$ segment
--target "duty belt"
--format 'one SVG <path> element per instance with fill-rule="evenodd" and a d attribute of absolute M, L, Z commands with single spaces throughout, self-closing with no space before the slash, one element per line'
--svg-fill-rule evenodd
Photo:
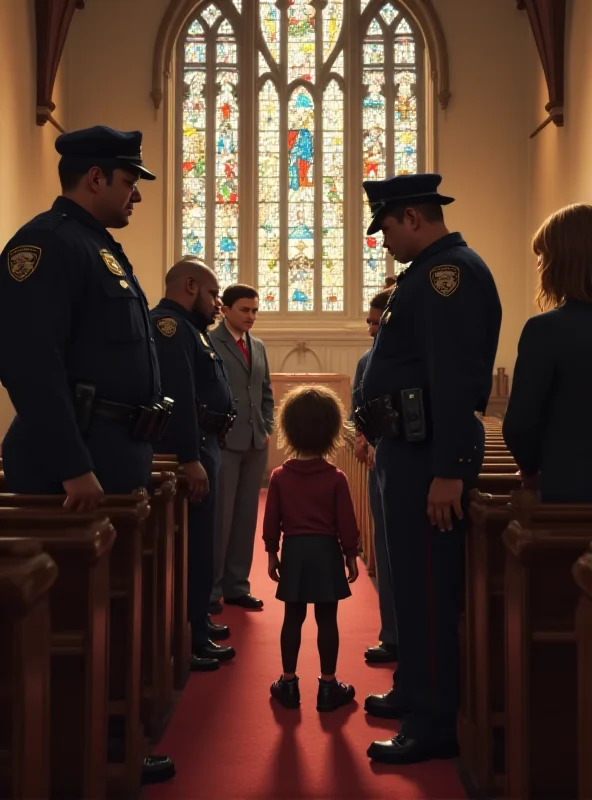
<path fill-rule="evenodd" d="M 396 394 L 382 396 L 364 404 L 354 410 L 354 419 L 356 427 L 365 437 L 370 442 L 375 442 L 382 437 L 400 439 L 410 442 L 420 442 L 431 438 L 432 426 L 427 399 L 421 388 L 402 390 Z M 483 413 L 480 409 L 474 411 L 475 417 L 482 419 Z"/>
<path fill-rule="evenodd" d="M 161 440 L 170 420 L 174 405 L 174 400 L 165 397 L 159 403 L 155 403 L 150 406 L 135 406 L 95 397 L 96 390 L 94 386 L 86 384 L 77 384 L 74 391 L 74 403 L 78 424 L 83 435 L 88 432 L 93 416 L 99 417 L 128 425 L 131 438 L 135 441 L 139 441 L 155 443 Z"/>
<path fill-rule="evenodd" d="M 198 404 L 198 422 L 206 432 L 217 434 L 220 437 L 225 437 L 232 427 L 236 417 L 236 412 L 216 412 L 209 409 L 206 405 Z"/>

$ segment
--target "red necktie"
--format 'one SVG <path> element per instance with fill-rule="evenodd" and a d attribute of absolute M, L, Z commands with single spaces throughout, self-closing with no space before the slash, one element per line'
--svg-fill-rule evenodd
<path fill-rule="evenodd" d="M 237 340 L 237 344 L 240 349 L 242 352 L 246 360 L 248 366 L 250 366 L 250 358 L 248 348 L 246 347 L 244 342 L 242 338 Z"/>

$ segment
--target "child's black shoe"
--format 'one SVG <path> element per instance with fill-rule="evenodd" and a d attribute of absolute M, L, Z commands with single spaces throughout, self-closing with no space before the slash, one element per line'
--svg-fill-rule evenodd
<path fill-rule="evenodd" d="M 354 700 L 355 694 L 355 690 L 353 686 L 339 682 L 335 679 L 332 681 L 325 681 L 319 678 L 319 685 L 317 699 L 317 711 L 332 711 Z"/>
<path fill-rule="evenodd" d="M 294 709 L 300 707 L 299 677 L 297 676 L 292 679 L 287 681 L 282 676 L 272 684 L 270 689 L 272 697 L 278 700 L 285 708 Z"/>

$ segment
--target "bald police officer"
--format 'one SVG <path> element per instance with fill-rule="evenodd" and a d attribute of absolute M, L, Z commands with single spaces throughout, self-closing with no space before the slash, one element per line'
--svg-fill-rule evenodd
<path fill-rule="evenodd" d="M 12 492 L 40 494 L 66 494 L 65 507 L 82 512 L 96 507 L 104 493 L 128 493 L 149 483 L 153 452 L 149 431 L 167 420 L 160 404 L 160 377 L 156 351 L 151 337 L 148 304 L 127 257 L 107 229 L 127 227 L 136 204 L 141 201 L 138 179 L 156 179 L 143 165 L 141 149 L 142 132 L 119 132 L 103 125 L 58 136 L 55 147 L 61 156 L 58 168 L 62 192 L 51 208 L 25 224 L 8 243 L 0 255 L 0 378 L 17 412 L 3 442 L 2 451 L 7 490 Z M 144 761 L 143 782 L 165 781 L 175 773 L 173 762 L 165 757 L 150 757 Z"/>
<path fill-rule="evenodd" d="M 356 416 L 360 428 L 377 437 L 376 466 L 383 499 L 387 543 L 399 637 L 399 660 L 392 691 L 366 698 L 365 710 L 375 716 L 402 719 L 400 733 L 390 741 L 373 743 L 367 752 L 371 759 L 396 765 L 457 755 L 456 725 L 459 694 L 458 624 L 463 590 L 464 537 L 467 494 L 476 482 L 484 455 L 484 429 L 479 417 L 488 403 L 501 321 L 501 307 L 493 277 L 483 260 L 468 246 L 459 233 L 450 233 L 443 222 L 442 206 L 454 200 L 439 193 L 440 175 L 420 174 L 364 183 L 373 216 L 367 235 L 383 230 L 385 248 L 401 263 L 411 262 L 400 278 L 383 315 L 362 383 L 362 405 Z"/>
<path fill-rule="evenodd" d="M 176 263 L 166 275 L 166 295 L 151 312 L 165 393 L 176 400 L 169 427 L 157 448 L 159 452 L 176 454 L 188 478 L 190 489 L 188 512 L 188 613 L 192 636 L 191 670 L 196 671 L 213 669 L 236 655 L 233 647 L 217 645 L 213 638 L 222 638 L 229 633 L 226 626 L 215 626 L 208 617 L 208 606 L 214 580 L 214 554 L 216 498 L 220 465 L 220 446 L 234 419 L 234 407 L 232 393 L 223 361 L 214 348 L 207 329 L 215 322 L 220 308 L 219 287 L 215 272 L 194 257 L 188 256 Z"/>

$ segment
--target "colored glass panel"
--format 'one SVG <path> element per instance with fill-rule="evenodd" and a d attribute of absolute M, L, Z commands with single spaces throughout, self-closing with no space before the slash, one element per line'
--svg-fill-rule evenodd
<path fill-rule="evenodd" d="M 201 15 L 206 22 L 211 27 L 221 14 L 220 10 L 219 10 L 215 5 L 211 4 L 201 12 Z"/>
<path fill-rule="evenodd" d="M 322 305 L 323 311 L 344 311 L 344 211 L 343 202 L 344 186 L 343 182 L 344 166 L 344 107 L 342 91 L 336 81 L 332 81 L 324 92 L 322 121 L 323 127 L 323 182 L 322 215 Z"/>
<path fill-rule="evenodd" d="M 267 81 L 260 90 L 258 101 L 259 156 L 258 161 L 259 200 L 258 209 L 258 286 L 261 310 L 276 312 L 280 310 L 280 211 L 279 194 L 280 172 L 280 107 L 277 89 L 271 81 Z"/>
<path fill-rule="evenodd" d="M 393 3 L 385 3 L 378 12 L 389 28 L 384 30 L 377 17 L 370 22 L 363 45 L 363 85 L 366 93 L 362 101 L 363 135 L 363 179 L 382 179 L 389 175 L 415 173 L 418 169 L 418 134 L 416 84 L 416 48 L 411 27 L 407 21 L 399 15 Z M 382 288 L 387 269 L 387 256 L 382 246 L 383 237 L 380 232 L 371 236 L 365 234 L 372 215 L 364 197 L 363 243 L 363 311 L 367 310 L 370 300 Z M 387 48 L 393 55 L 394 71 L 385 75 L 385 52 Z M 392 266 L 396 275 L 407 266 L 395 261 Z"/>
<path fill-rule="evenodd" d="M 280 32 L 280 12 L 276 6 L 275 0 L 259 0 L 260 27 L 265 42 L 274 60 L 279 62 Z M 249 1 L 254 2 L 254 0 Z"/>
<path fill-rule="evenodd" d="M 182 184 L 182 248 L 184 254 L 192 254 L 201 258 L 205 258 L 206 228 L 206 101 L 205 89 L 206 81 L 205 63 L 206 45 L 202 26 L 197 20 L 191 24 L 185 46 L 185 55 L 187 63 L 184 73 L 182 164 L 183 179 Z"/>
<path fill-rule="evenodd" d="M 288 54 L 288 82 L 298 79 L 303 79 L 311 82 L 315 81 L 315 8 L 305 0 L 289 0 L 287 30 Z"/>
<path fill-rule="evenodd" d="M 408 71 L 396 71 L 395 76 L 395 85 L 396 89 L 394 109 L 395 161 L 394 170 L 396 174 L 408 174 L 417 172 L 417 101 L 415 91 L 416 76 L 414 72 Z"/>
<path fill-rule="evenodd" d="M 380 13 L 382 17 L 387 23 L 388 25 L 392 24 L 393 20 L 397 17 L 398 13 L 391 3 L 387 3 L 381 8 Z"/>
<path fill-rule="evenodd" d="M 311 95 L 303 87 L 297 87 L 291 96 L 288 105 L 288 162 L 287 169 L 288 191 L 288 311 L 312 311 L 314 307 L 314 268 L 315 246 L 314 239 L 315 219 L 314 172 L 314 144 L 315 110 Z"/>
<path fill-rule="evenodd" d="M 229 284 L 238 283 L 238 213 L 239 209 L 238 176 L 238 132 L 239 114 L 237 94 L 238 75 L 236 70 L 217 71 L 216 126 L 215 136 L 216 146 L 215 249 L 215 267 L 222 291 Z"/>
<path fill-rule="evenodd" d="M 343 21 L 343 0 L 330 0 L 322 11 L 323 27 L 323 60 L 326 61 L 333 51 L 341 30 Z"/>

